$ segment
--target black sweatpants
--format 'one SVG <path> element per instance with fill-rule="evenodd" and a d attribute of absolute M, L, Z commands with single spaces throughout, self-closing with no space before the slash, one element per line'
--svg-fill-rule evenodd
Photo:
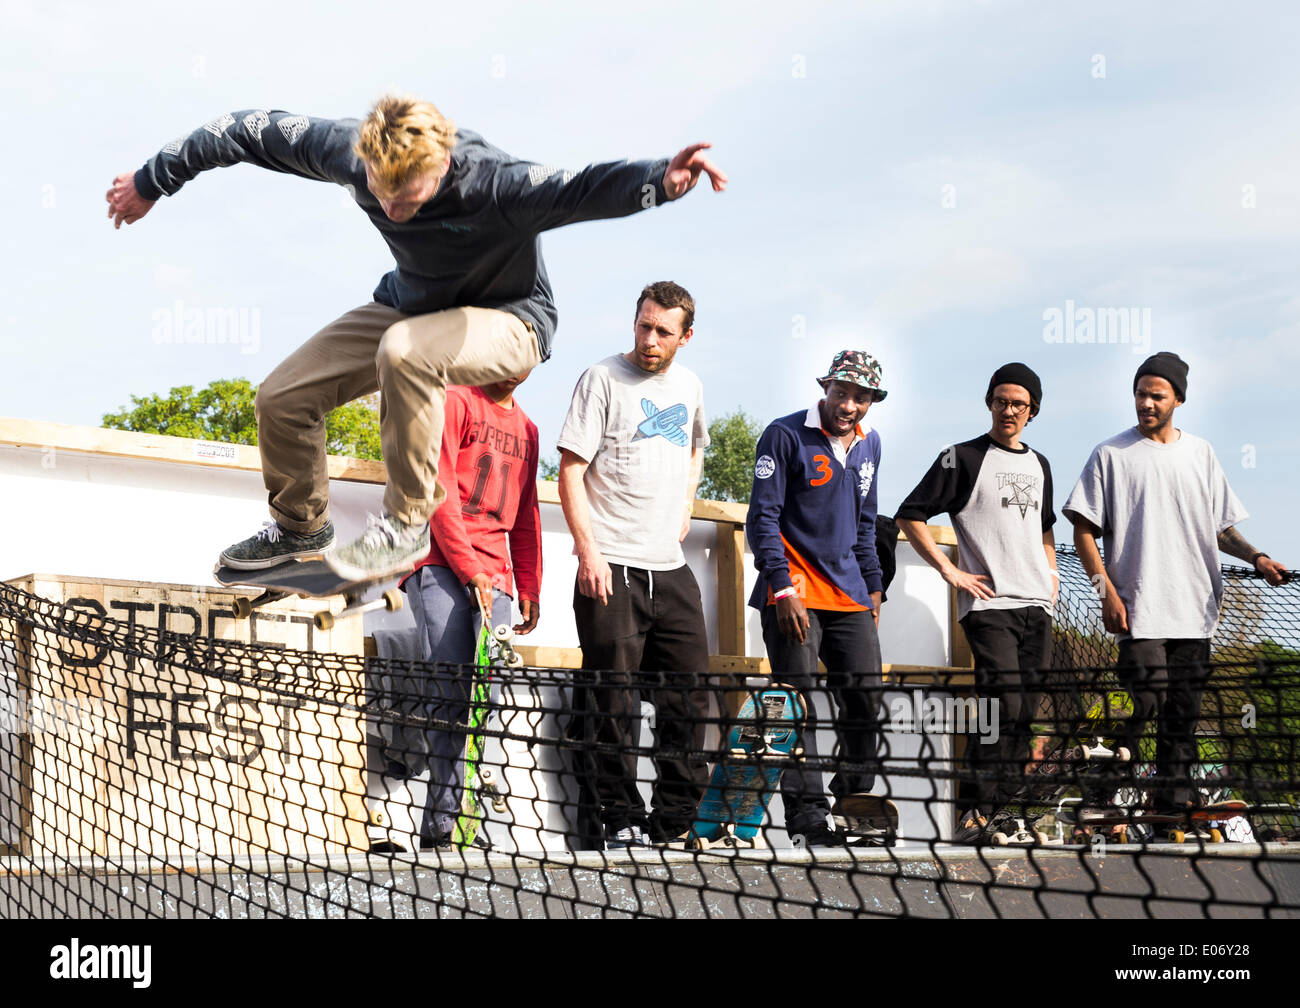
<path fill-rule="evenodd" d="M 1034 718 L 1044 699 L 1042 684 L 1052 661 L 1052 623 L 1050 615 L 1038 605 L 1018 608 L 972 610 L 960 621 L 974 658 L 977 695 L 996 701 L 998 735 L 995 741 L 970 732 L 967 736 L 966 762 L 976 776 L 970 799 L 986 815 L 994 815 L 1027 787 L 1025 769 L 1031 757 Z"/>
<path fill-rule="evenodd" d="M 673 839 L 689 829 L 708 783 L 708 768 L 702 754 L 709 711 L 707 638 L 698 583 L 688 565 L 669 571 L 652 571 L 611 564 L 614 588 L 607 605 L 574 591 L 575 620 L 583 653 L 583 672 L 575 675 L 573 714 L 566 734 L 578 745 L 572 762 L 579 789 L 575 847 L 598 847 L 600 825 L 607 837 L 630 823 L 643 827 L 656 840 Z M 652 813 L 648 818 L 637 788 L 637 741 L 640 731 L 640 703 L 643 696 L 657 708 L 651 754 L 657 775 L 652 785 Z"/>
<path fill-rule="evenodd" d="M 1150 805 L 1158 812 L 1180 811 L 1191 805 L 1200 804 L 1199 794 L 1192 780 L 1192 770 L 1198 761 L 1196 731 L 1203 693 L 1208 679 L 1209 639 L 1130 639 L 1119 641 L 1118 677 L 1133 699 L 1134 713 L 1127 719 L 1125 743 L 1137 760 L 1140 739 L 1147 724 L 1154 718 L 1156 722 L 1155 786 Z"/>

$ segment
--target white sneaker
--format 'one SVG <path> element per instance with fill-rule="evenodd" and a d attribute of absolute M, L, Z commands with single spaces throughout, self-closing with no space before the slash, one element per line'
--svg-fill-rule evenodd
<path fill-rule="evenodd" d="M 606 840 L 605 850 L 627 849 L 634 847 L 648 847 L 649 843 L 645 833 L 639 825 L 631 824 L 616 831 L 613 836 Z"/>

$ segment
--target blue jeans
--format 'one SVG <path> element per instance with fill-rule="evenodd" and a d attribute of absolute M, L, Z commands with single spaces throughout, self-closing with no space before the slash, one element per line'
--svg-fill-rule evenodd
<path fill-rule="evenodd" d="M 424 651 L 424 660 L 446 665 L 419 679 L 415 686 L 422 694 L 423 712 L 434 721 L 457 725 L 467 725 L 481 615 L 473 593 L 446 567 L 431 565 L 420 567 L 403 585 L 410 600 Z M 411 752 L 394 754 L 413 776 L 429 767 L 430 781 L 421 832 L 423 839 L 435 839 L 450 833 L 460 813 L 464 782 L 462 778 L 467 732 L 432 728 L 404 734 Z M 492 612 L 492 625 L 511 622 L 511 597 L 494 589 Z M 491 701 L 495 705 L 500 684 L 493 682 Z"/>

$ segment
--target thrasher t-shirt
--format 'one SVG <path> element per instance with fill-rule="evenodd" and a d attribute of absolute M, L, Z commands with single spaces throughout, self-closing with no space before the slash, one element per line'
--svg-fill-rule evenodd
<path fill-rule="evenodd" d="M 946 511 L 951 517 L 958 542 L 958 565 L 969 573 L 987 576 L 994 599 L 975 599 L 964 591 L 957 593 L 959 619 L 973 610 L 1008 609 L 1035 606 L 1051 611 L 1052 576 L 1043 545 L 1043 534 L 1051 529 L 1055 521 L 1051 472 L 1047 460 L 1024 444 L 1019 452 L 1005 447 L 987 435 L 946 448 L 898 510 L 896 518 L 924 521 Z"/>

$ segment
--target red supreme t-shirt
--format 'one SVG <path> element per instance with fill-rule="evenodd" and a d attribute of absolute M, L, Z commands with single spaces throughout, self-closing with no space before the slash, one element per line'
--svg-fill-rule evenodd
<path fill-rule="evenodd" d="M 539 442 L 537 428 L 516 401 L 511 409 L 500 406 L 476 387 L 448 386 L 438 480 L 447 496 L 431 519 L 431 547 L 429 555 L 416 567 L 433 564 L 449 567 L 463 584 L 480 572 L 487 573 L 498 588 L 514 596 L 512 581 L 518 586 L 518 599 L 540 600 L 541 548 L 536 482 Z"/>

